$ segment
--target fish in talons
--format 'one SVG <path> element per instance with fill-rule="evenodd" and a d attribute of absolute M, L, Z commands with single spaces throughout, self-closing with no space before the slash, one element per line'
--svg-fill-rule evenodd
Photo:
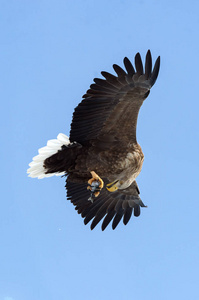
<path fill-rule="evenodd" d="M 92 202 L 93 204 L 94 199 L 99 196 L 100 192 L 104 185 L 104 183 L 102 179 L 93 171 L 91 171 L 92 178 L 88 180 L 88 185 L 87 189 L 91 191 L 91 194 L 88 200 Z"/>

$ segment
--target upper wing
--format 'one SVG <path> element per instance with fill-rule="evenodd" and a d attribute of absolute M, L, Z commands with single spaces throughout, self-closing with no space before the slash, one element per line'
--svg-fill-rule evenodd
<path fill-rule="evenodd" d="M 104 218 L 102 225 L 102 231 L 106 228 L 113 218 L 112 227 L 114 230 L 118 224 L 123 216 L 123 223 L 126 225 L 130 219 L 134 209 L 134 216 L 140 216 L 140 206 L 145 207 L 139 196 L 139 190 L 136 182 L 134 181 L 129 188 L 111 193 L 106 190 L 105 188 L 101 190 L 100 195 L 91 203 L 88 199 L 90 195 L 90 191 L 87 190 L 87 184 L 82 184 L 70 182 L 67 178 L 66 182 L 67 194 L 67 198 L 74 204 L 77 211 L 84 219 L 84 223 L 87 224 L 92 219 L 91 228 L 92 229 Z M 107 179 L 102 178 L 104 182 L 108 183 Z"/>
<path fill-rule="evenodd" d="M 158 57 L 152 71 L 152 60 L 150 51 L 149 49 L 146 55 L 145 67 L 144 70 L 139 52 L 135 55 L 135 65 L 136 71 L 128 58 L 124 58 L 125 71 L 117 65 L 112 65 L 118 76 L 115 76 L 106 72 L 101 72 L 105 79 L 106 80 L 95 78 L 94 83 L 83 97 L 84 98 L 74 111 L 70 134 L 70 141 L 72 142 L 76 141 L 83 145 L 84 145 L 91 140 L 97 140 L 102 142 L 112 142 L 117 141 L 119 132 L 120 136 L 120 142 L 125 141 L 136 141 L 136 128 L 138 113 L 141 106 L 144 100 L 148 95 L 157 78 L 160 64 L 160 57 Z"/>

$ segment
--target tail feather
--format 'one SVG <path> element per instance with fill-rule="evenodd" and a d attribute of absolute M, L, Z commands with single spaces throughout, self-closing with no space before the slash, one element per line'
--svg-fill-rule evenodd
<path fill-rule="evenodd" d="M 71 143 L 70 142 L 68 137 L 62 133 L 60 133 L 57 137 L 57 139 L 50 140 L 47 142 L 47 146 L 43 147 L 38 150 L 39 154 L 33 158 L 32 162 L 29 164 L 30 168 L 27 171 L 29 177 L 41 179 L 46 177 L 50 177 L 54 175 L 59 176 L 64 175 L 65 171 L 60 172 L 48 173 L 47 174 L 47 170 L 44 165 L 44 161 L 55 154 L 56 154 L 60 149 L 61 151 L 63 146 L 67 146 Z"/>

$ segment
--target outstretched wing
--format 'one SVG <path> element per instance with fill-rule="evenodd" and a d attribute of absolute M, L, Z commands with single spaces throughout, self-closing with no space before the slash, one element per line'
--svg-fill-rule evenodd
<path fill-rule="evenodd" d="M 83 97 L 84 98 L 74 111 L 70 134 L 70 141 L 72 142 L 76 141 L 83 145 L 85 145 L 92 140 L 101 143 L 103 148 L 103 143 L 113 143 L 118 141 L 118 133 L 119 135 L 120 144 L 131 141 L 136 141 L 136 129 L 138 113 L 141 106 L 144 100 L 148 95 L 157 78 L 160 64 L 160 57 L 158 57 L 152 71 L 152 60 L 150 50 L 147 51 L 144 69 L 139 52 L 135 55 L 135 70 L 128 58 L 124 58 L 125 71 L 119 66 L 114 64 L 113 67 L 118 76 L 115 76 L 106 72 L 101 72 L 105 79 L 94 78 L 94 83 Z"/>
<path fill-rule="evenodd" d="M 86 224 L 92 220 L 91 229 L 93 229 L 103 218 L 102 227 L 103 231 L 113 219 L 112 228 L 115 229 L 118 224 L 123 216 L 123 223 L 126 225 L 130 219 L 133 211 L 135 216 L 140 216 L 140 206 L 145 207 L 139 196 L 139 190 L 136 182 L 134 181 L 129 188 L 111 193 L 106 190 L 105 188 L 101 190 L 100 195 L 95 199 L 93 203 L 88 200 L 90 193 L 87 189 L 87 184 L 82 184 L 76 183 L 66 180 L 67 197 L 73 204 L 78 213 L 84 218 L 84 223 Z M 107 179 L 103 178 L 104 184 L 108 183 Z"/>

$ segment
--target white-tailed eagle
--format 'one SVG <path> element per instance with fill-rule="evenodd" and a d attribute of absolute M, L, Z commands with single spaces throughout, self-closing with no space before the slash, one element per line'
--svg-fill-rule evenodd
<path fill-rule="evenodd" d="M 54 175 L 63 175 L 67 176 L 66 181 L 67 197 L 74 205 L 76 210 L 84 219 L 85 224 L 92 220 L 91 230 L 103 219 L 102 226 L 103 231 L 112 220 L 112 228 L 115 229 L 123 216 L 123 223 L 126 225 L 130 219 L 133 211 L 135 217 L 140 215 L 140 207 L 145 207 L 139 196 L 140 193 L 135 179 L 139 174 L 141 170 L 144 158 L 141 148 L 136 139 L 136 127 L 139 110 L 143 102 L 147 97 L 158 76 L 160 64 L 160 56 L 157 59 L 152 70 L 152 60 L 150 50 L 147 51 L 144 69 L 139 52 L 135 57 L 135 70 L 129 59 L 125 57 L 124 60 L 125 72 L 122 68 L 115 64 L 113 66 L 117 76 L 111 74 L 107 72 L 100 72 L 105 79 L 94 78 L 94 82 L 84 96 L 82 101 L 75 109 L 73 116 L 69 138 L 63 134 L 59 134 L 55 140 L 48 141 L 47 146 L 40 149 L 38 154 L 29 165 L 28 173 L 30 177 L 44 178 Z"/>

